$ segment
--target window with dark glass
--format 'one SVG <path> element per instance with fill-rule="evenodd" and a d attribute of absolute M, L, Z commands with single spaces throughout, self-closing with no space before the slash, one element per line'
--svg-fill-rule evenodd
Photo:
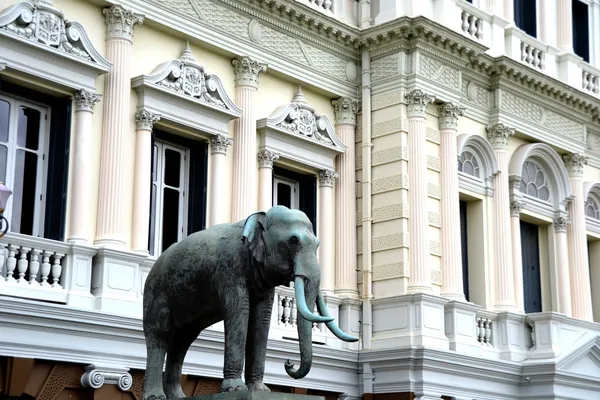
<path fill-rule="evenodd" d="M 574 53 L 583 58 L 587 62 L 589 62 L 590 49 L 589 48 L 589 26 L 588 5 L 579 0 L 572 0 L 572 19 L 573 43 Z"/>
<path fill-rule="evenodd" d="M 469 301 L 469 262 L 468 255 L 467 216 L 467 202 L 461 200 L 459 204 L 460 212 L 460 221 L 461 243 L 462 268 L 463 276 L 463 289 L 465 296 L 466 300 Z"/>
<path fill-rule="evenodd" d="M 529 35 L 533 37 L 537 37 L 536 0 L 514 0 L 514 17 L 515 23 L 517 27 L 525 32 Z"/>
<path fill-rule="evenodd" d="M 542 312 L 541 282 L 539 248 L 539 226 L 520 220 L 523 281 L 524 308 L 526 313 Z"/>

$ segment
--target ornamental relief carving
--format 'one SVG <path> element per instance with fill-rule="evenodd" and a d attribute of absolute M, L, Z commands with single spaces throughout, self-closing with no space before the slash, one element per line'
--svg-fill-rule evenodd
<path fill-rule="evenodd" d="M 588 150 L 598 153 L 600 153 L 600 132 L 595 132 L 588 129 L 586 142 Z"/>
<path fill-rule="evenodd" d="M 582 142 L 584 139 L 584 125 L 580 124 L 521 97 L 505 91 L 501 91 L 500 109 L 514 116 L 539 126 L 544 129 L 550 130 L 557 134 Z"/>
<path fill-rule="evenodd" d="M 452 67 L 446 65 L 432 58 L 419 54 L 419 63 L 418 74 L 435 81 L 440 85 L 453 89 L 458 90 L 460 89 L 460 71 Z"/>
<path fill-rule="evenodd" d="M 374 82 L 381 79 L 388 78 L 395 76 L 399 74 L 399 65 L 398 54 L 392 54 L 373 60 L 371 63 L 371 68 L 372 72 L 371 77 L 372 81 Z"/>
<path fill-rule="evenodd" d="M 462 83 L 461 92 L 461 100 L 465 100 L 483 108 L 489 108 L 489 91 L 473 82 L 463 79 Z"/>
<path fill-rule="evenodd" d="M 401 278 L 406 276 L 406 270 L 404 261 L 403 262 L 388 264 L 380 265 L 374 265 L 373 270 L 372 281 L 378 281 L 397 278 Z"/>
<path fill-rule="evenodd" d="M 62 11 L 54 7 L 50 0 L 35 0 L 16 4 L 0 12 L 0 32 L 4 32 L 27 39 L 73 56 L 105 66 L 111 65 L 95 50 L 82 25 L 77 22 L 67 20 Z"/>

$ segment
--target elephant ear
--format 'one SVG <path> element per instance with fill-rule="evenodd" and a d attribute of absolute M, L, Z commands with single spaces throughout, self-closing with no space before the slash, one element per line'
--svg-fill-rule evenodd
<path fill-rule="evenodd" d="M 265 231 L 266 221 L 266 212 L 257 212 L 248 217 L 245 223 L 241 239 L 247 243 L 252 254 L 256 260 L 260 263 L 264 262 L 266 248 L 263 237 L 263 232 Z"/>

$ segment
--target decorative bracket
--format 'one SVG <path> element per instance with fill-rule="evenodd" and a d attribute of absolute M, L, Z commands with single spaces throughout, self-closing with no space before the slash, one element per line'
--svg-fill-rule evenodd
<path fill-rule="evenodd" d="M 80 381 L 82 386 L 86 388 L 98 389 L 105 384 L 116 384 L 120 390 L 125 391 L 130 389 L 133 382 L 132 377 L 128 372 L 128 368 L 103 367 L 92 364 L 85 367 L 86 372 L 81 377 Z"/>

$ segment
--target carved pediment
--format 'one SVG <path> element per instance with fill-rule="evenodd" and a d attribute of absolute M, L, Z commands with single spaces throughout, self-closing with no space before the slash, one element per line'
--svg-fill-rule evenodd
<path fill-rule="evenodd" d="M 242 112 L 228 96 L 219 77 L 206 72 L 204 67 L 195 61 L 188 42 L 185 49 L 179 59 L 168 61 L 157 66 L 151 74 L 142 77 L 144 84 L 151 84 L 161 87 L 215 107 L 234 112 L 237 114 Z"/>
<path fill-rule="evenodd" d="M 314 109 L 306 101 L 300 87 L 293 100 L 290 104 L 278 107 L 266 121 L 267 125 L 279 128 L 293 134 L 305 137 L 319 143 L 343 149 L 346 149 L 341 141 L 336 135 L 334 129 L 329 120 L 326 116 L 316 113 Z"/>
<path fill-rule="evenodd" d="M 34 0 L 26 2 L 17 3 L 0 13 L 0 34 L 7 34 L 34 42 L 73 56 L 82 60 L 91 62 L 104 69 L 108 69 L 111 65 L 93 46 L 83 26 L 77 22 L 68 21 L 61 10 L 53 7 L 51 0 Z"/>

